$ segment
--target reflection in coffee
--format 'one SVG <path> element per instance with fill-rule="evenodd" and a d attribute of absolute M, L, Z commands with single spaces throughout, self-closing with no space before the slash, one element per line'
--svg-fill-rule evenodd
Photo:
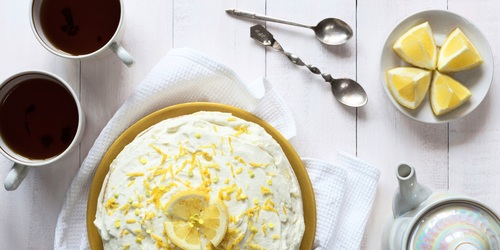
<path fill-rule="evenodd" d="M 40 23 L 44 34 L 50 43 L 58 49 L 73 55 L 82 55 L 89 54 L 98 50 L 106 44 L 113 36 L 118 27 L 121 9 L 119 0 L 37 0 L 42 1 L 40 9 Z"/>
<path fill-rule="evenodd" d="M 7 146 L 16 153 L 30 159 L 46 159 L 57 155 L 65 151 L 74 139 L 78 126 L 78 110 L 74 99 L 71 94 L 67 89 L 57 82 L 45 79 L 29 79 L 18 84 L 13 88 L 9 92 L 0 103 L 0 135 Z"/>

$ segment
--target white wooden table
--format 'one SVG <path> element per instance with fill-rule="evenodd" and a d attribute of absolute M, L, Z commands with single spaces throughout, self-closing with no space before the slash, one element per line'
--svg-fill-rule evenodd
<path fill-rule="evenodd" d="M 496 109 L 500 107 L 500 89 L 497 76 L 489 93 L 479 107 L 465 118 L 448 124 L 432 125 L 415 122 L 399 112 L 387 98 L 379 79 L 379 51 L 387 34 L 398 21 L 414 12 L 426 9 L 447 9 L 469 18 L 484 32 L 492 47 L 496 60 L 500 46 L 500 2 L 496 0 L 471 1 L 467 0 L 331 0 L 318 1 L 262 0 L 247 1 L 235 0 L 152 0 L 146 1 L 126 0 L 127 30 L 122 42 L 138 63 L 132 68 L 128 68 L 112 55 L 96 61 L 75 61 L 59 58 L 46 51 L 35 39 L 28 22 L 29 0 L 0 0 L 0 81 L 24 69 L 41 69 L 55 73 L 67 81 L 79 95 L 87 120 L 87 128 L 79 149 L 63 160 L 50 166 L 32 169 L 27 178 L 15 192 L 7 192 L 0 187 L 0 249 L 32 250 L 52 248 L 56 221 L 67 189 L 82 162 L 101 130 L 119 107 L 152 68 L 171 48 L 188 47 L 202 51 L 222 61 L 231 67 L 247 82 L 264 75 L 273 83 L 291 109 L 297 124 L 297 136 L 290 141 L 300 155 L 333 161 L 333 150 L 340 149 L 357 156 L 379 168 L 382 172 L 373 209 L 362 245 L 362 249 L 380 249 L 382 229 L 391 212 L 392 194 L 397 185 L 394 173 L 396 164 L 401 161 L 409 162 L 416 167 L 419 180 L 434 189 L 448 189 L 475 197 L 500 210 L 500 117 Z M 283 25 L 267 23 L 269 29 L 286 49 L 300 55 L 305 62 L 312 63 L 334 76 L 354 78 L 362 84 L 370 97 L 368 105 L 358 109 L 342 107 L 333 98 L 330 86 L 319 77 L 290 63 L 284 56 L 275 51 L 265 49 L 249 38 L 249 27 L 258 22 L 229 17 L 223 10 L 229 6 L 314 25 L 325 17 L 338 17 L 350 24 L 355 33 L 354 38 L 344 46 L 327 46 L 318 42 L 311 31 Z M 4 179 L 9 169 L 0 168 L 0 180 Z M 8 165 L 7 159 L 0 157 L 0 166 Z"/>

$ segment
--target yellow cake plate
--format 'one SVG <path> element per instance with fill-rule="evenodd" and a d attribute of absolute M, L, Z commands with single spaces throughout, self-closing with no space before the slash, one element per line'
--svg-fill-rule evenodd
<path fill-rule="evenodd" d="M 257 124 L 264 128 L 280 145 L 292 166 L 298 180 L 301 189 L 304 213 L 305 231 L 301 245 L 299 250 L 308 250 L 312 249 L 316 230 L 316 207 L 314 195 L 311 183 L 306 170 L 300 158 L 296 152 L 286 139 L 273 127 L 258 117 L 248 112 L 238 108 L 222 104 L 197 102 L 199 103 L 191 103 L 181 104 L 165 108 L 155 112 L 145 117 L 137 122 L 125 131 L 111 146 L 106 153 L 97 169 L 93 179 L 89 194 L 87 210 L 87 227 L 90 246 L 92 250 L 103 250 L 103 245 L 102 240 L 98 231 L 94 224 L 98 198 L 106 175 L 112 162 L 123 149 L 123 148 L 134 140 L 138 134 L 155 124 L 167 119 L 190 114 L 200 111 L 216 111 L 230 113 L 234 116 Z"/>

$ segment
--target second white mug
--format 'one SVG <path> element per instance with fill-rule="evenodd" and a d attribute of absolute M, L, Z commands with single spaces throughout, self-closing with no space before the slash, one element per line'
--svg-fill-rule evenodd
<path fill-rule="evenodd" d="M 85 117 L 79 101 L 78 97 L 69 84 L 61 78 L 49 72 L 38 70 L 26 70 L 13 75 L 0 83 L 0 102 L 5 102 L 5 98 L 11 94 L 14 89 L 15 89 L 23 82 L 30 79 L 46 79 L 57 83 L 65 89 L 70 97 L 74 100 L 78 114 L 78 123 L 74 137 L 62 153 L 58 154 L 46 159 L 31 159 L 16 152 L 11 148 L 7 144 L 3 137 L 0 135 L 0 153 L 8 159 L 14 162 L 14 165 L 6 177 L 4 184 L 6 190 L 11 191 L 16 189 L 27 175 L 30 168 L 44 166 L 52 163 L 68 155 L 73 149 L 77 148 L 83 136 L 85 127 Z"/>

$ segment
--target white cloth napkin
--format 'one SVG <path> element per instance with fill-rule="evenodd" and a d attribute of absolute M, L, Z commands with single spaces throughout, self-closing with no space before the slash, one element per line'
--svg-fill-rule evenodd
<path fill-rule="evenodd" d="M 355 249 L 359 249 L 375 196 L 378 181 L 380 174 L 380 170 L 363 161 L 348 154 L 342 151 L 336 150 L 334 164 L 319 160 L 307 158 L 302 158 L 312 183 L 315 195 L 318 221 L 314 246 L 314 250 L 339 249 L 346 250 Z"/>
<path fill-rule="evenodd" d="M 86 212 L 88 195 L 93 176 L 97 167 L 108 148 L 127 128 L 143 117 L 162 108 L 181 103 L 200 101 L 221 103 L 237 107 L 251 112 L 271 124 L 287 139 L 296 135 L 295 122 L 288 107 L 266 78 L 260 78 L 249 84 L 244 83 L 235 72 L 217 60 L 190 49 L 172 49 L 153 69 L 110 120 L 98 137 L 75 177 L 66 195 L 56 226 L 54 248 L 60 250 L 89 249 L 86 225 Z M 373 201 L 378 177 L 378 170 L 343 153 L 338 153 L 337 162 L 332 164 L 312 159 L 304 159 L 313 184 L 317 205 L 318 226 L 315 245 L 321 249 L 358 249 Z M 329 248 L 329 241 L 331 246 L 339 246 L 339 248 Z"/>

